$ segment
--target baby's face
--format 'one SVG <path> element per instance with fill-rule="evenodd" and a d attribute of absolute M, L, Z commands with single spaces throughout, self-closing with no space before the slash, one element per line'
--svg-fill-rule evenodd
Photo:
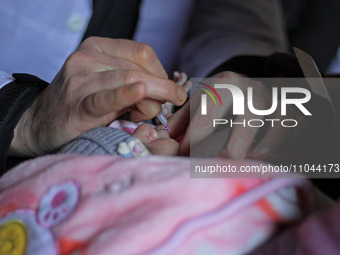
<path fill-rule="evenodd" d="M 151 125 L 145 123 L 139 126 L 138 126 L 136 130 L 134 131 L 133 136 L 139 139 L 153 154 L 160 155 L 168 155 L 166 156 L 174 155 L 178 155 L 179 147 L 179 143 L 173 139 L 170 138 L 168 132 L 163 129 L 164 125 L 157 126 L 154 130 Z"/>

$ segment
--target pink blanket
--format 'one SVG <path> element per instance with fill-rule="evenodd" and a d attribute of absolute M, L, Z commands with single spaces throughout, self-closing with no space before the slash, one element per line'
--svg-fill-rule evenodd
<path fill-rule="evenodd" d="M 60 155 L 44 157 L 27 162 L 13 169 L 0 179 L 0 254 L 17 254 L 42 255 L 65 254 L 125 255 L 132 254 L 243 254 L 252 250 L 273 236 L 278 230 L 299 220 L 306 214 L 320 207 L 319 197 L 307 181 L 300 179 L 190 179 L 189 172 L 190 161 L 186 158 L 150 157 L 130 159 L 108 156 L 93 156 L 89 157 Z"/>

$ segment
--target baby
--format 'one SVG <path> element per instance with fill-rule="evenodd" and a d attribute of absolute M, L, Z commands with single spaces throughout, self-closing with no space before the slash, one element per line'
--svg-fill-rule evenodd
<path fill-rule="evenodd" d="M 150 154 L 165 155 L 169 156 L 178 154 L 179 147 L 179 143 L 173 139 L 170 138 L 168 132 L 163 129 L 164 125 L 157 126 L 156 128 L 152 127 L 150 124 L 144 123 L 134 128 L 135 127 L 133 123 L 125 121 L 115 121 L 108 127 L 102 127 L 91 130 L 85 133 L 65 146 L 59 152 L 68 154 L 72 153 L 86 155 L 103 155 L 107 154 L 112 155 L 118 155 L 126 157 L 136 157 L 150 155 Z"/>

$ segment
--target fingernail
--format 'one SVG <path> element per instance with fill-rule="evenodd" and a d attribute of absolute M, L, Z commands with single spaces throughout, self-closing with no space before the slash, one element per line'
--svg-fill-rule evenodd
<path fill-rule="evenodd" d="M 255 149 L 253 153 L 257 155 L 261 155 L 268 154 L 270 152 L 270 148 L 265 146 L 263 147 L 259 147 Z"/>
<path fill-rule="evenodd" d="M 228 147 L 229 154 L 232 158 L 237 159 L 244 159 L 244 158 L 246 154 L 247 147 L 247 143 L 242 139 L 238 139 L 235 141 L 229 146 Z"/>
<path fill-rule="evenodd" d="M 178 87 L 178 96 L 180 103 L 184 103 L 187 98 L 187 94 L 184 89 L 179 86 Z"/>
<path fill-rule="evenodd" d="M 154 129 L 152 129 L 149 133 L 149 139 L 152 141 L 154 141 L 158 139 L 159 138 L 158 135 L 157 131 Z"/>

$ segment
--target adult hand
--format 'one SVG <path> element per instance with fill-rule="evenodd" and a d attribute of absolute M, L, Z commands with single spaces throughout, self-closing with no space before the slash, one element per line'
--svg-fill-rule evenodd
<path fill-rule="evenodd" d="M 297 144 L 301 143 L 302 135 L 305 125 L 306 119 L 300 115 L 298 115 L 292 106 L 288 105 L 285 119 L 297 119 L 299 125 L 294 128 L 285 128 L 281 126 L 280 122 L 267 122 L 267 126 L 272 125 L 265 130 L 259 127 L 252 127 L 247 124 L 249 120 L 255 119 L 259 120 L 268 119 L 282 119 L 279 107 L 275 112 L 268 116 L 260 116 L 252 114 L 246 106 L 244 115 L 232 116 L 233 101 L 230 93 L 226 93 L 226 89 L 215 89 L 221 97 L 224 106 L 215 107 L 212 100 L 207 100 L 207 107 L 209 111 L 207 115 L 202 115 L 200 104 L 201 102 L 200 93 L 196 93 L 190 99 L 191 107 L 188 101 L 169 121 L 170 132 L 172 137 L 176 137 L 182 134 L 185 134 L 180 147 L 180 154 L 184 155 L 188 155 L 190 151 L 190 146 L 195 149 L 215 131 L 217 129 L 212 127 L 213 119 L 227 119 L 229 123 L 220 128 L 231 130 L 228 137 L 219 137 L 219 143 L 223 144 L 223 149 L 220 155 L 237 159 L 242 159 L 247 156 L 258 157 L 262 157 L 262 155 L 274 154 L 285 147 L 288 144 L 287 150 L 292 150 Z M 247 100 L 247 88 L 253 88 L 253 104 L 256 109 L 263 110 L 271 108 L 272 102 L 272 95 L 270 90 L 262 83 L 231 72 L 222 72 L 212 78 L 227 78 L 232 79 L 233 84 L 242 90 L 245 100 Z M 230 128 L 230 119 L 237 123 Z M 190 117 L 190 107 L 192 112 Z M 281 105 L 279 100 L 278 105 Z M 245 125 L 239 123 L 246 123 Z"/>
<path fill-rule="evenodd" d="M 131 110 L 131 119 L 137 122 L 152 118 L 160 111 L 162 103 L 169 101 L 177 105 L 183 104 L 186 99 L 186 92 L 173 82 L 167 79 L 167 75 L 152 48 L 146 44 L 125 40 L 116 40 L 105 38 L 93 37 L 83 41 L 78 50 L 69 56 L 62 68 L 50 85 L 37 99 L 34 103 L 25 113 L 15 129 L 15 135 L 11 145 L 10 153 L 13 155 L 30 156 L 46 154 L 68 142 L 84 132 L 96 127 L 107 125 L 126 111 Z"/>

